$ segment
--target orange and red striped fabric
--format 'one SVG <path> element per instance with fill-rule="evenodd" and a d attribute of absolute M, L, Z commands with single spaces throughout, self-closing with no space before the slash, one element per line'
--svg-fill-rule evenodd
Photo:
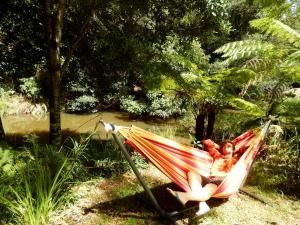
<path fill-rule="evenodd" d="M 191 191 L 187 178 L 187 171 L 193 171 L 203 176 L 208 177 L 211 175 L 211 170 L 213 163 L 213 159 L 207 152 L 200 149 L 178 143 L 142 129 L 135 126 L 130 127 L 123 127 L 118 130 L 121 135 L 126 139 L 125 143 L 129 145 L 138 152 L 160 170 L 174 182 L 185 191 Z M 248 131 L 234 139 L 233 141 L 237 152 L 243 148 L 248 148 L 236 164 L 224 179 L 217 189 L 213 196 L 219 198 L 228 197 L 232 194 L 235 193 L 243 182 L 258 151 L 262 143 L 261 135 L 255 135 L 253 131 Z"/>

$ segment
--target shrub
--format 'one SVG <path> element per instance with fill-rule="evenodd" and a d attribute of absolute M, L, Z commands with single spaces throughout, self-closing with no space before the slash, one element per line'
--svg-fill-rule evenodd
<path fill-rule="evenodd" d="M 90 95 L 82 95 L 77 98 L 72 99 L 67 101 L 65 105 L 65 111 L 68 112 L 74 113 L 77 112 L 95 112 L 97 111 L 97 107 L 98 101 L 94 96 Z"/>
<path fill-rule="evenodd" d="M 19 87 L 20 87 L 20 91 L 27 97 L 34 100 L 36 99 L 40 99 L 42 97 L 41 92 L 41 88 L 40 88 L 36 78 L 35 76 L 31 76 L 33 77 L 26 78 L 22 78 L 20 79 L 20 83 L 21 83 Z"/>
<path fill-rule="evenodd" d="M 121 97 L 120 102 L 120 106 L 122 110 L 124 110 L 130 114 L 136 116 L 143 116 L 146 114 L 147 110 L 147 106 L 145 102 L 140 100 L 135 100 L 134 96 L 130 95 L 129 96 L 125 96 Z"/>
<path fill-rule="evenodd" d="M 120 102 L 120 106 L 122 110 L 124 110 L 134 116 L 138 116 L 139 117 L 144 116 L 148 116 L 166 119 L 184 114 L 186 112 L 185 101 L 183 98 L 179 99 L 174 96 L 170 96 L 159 91 L 150 91 L 146 94 L 146 98 L 142 100 L 136 100 L 134 96 L 131 95 L 122 97 Z"/>

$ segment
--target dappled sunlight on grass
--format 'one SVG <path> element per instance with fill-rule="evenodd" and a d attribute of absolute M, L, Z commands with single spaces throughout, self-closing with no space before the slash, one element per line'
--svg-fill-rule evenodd
<path fill-rule="evenodd" d="M 75 185 L 73 189 L 74 200 L 73 203 L 58 211 L 52 219 L 52 225 L 61 224 L 67 224 L 71 225 L 80 224 L 110 224 L 114 225 L 119 224 L 169 224 L 169 222 L 162 220 L 154 210 L 141 186 L 132 172 L 128 172 L 120 176 L 108 179 L 101 178 Z M 246 190 L 259 196 L 267 202 L 266 204 L 240 193 L 234 195 L 226 201 L 219 199 L 212 199 L 207 202 L 212 208 L 208 214 L 202 217 L 194 217 L 198 206 L 180 216 L 177 221 L 179 225 L 192 224 L 226 224 L 230 225 L 235 224 L 243 225 L 250 224 L 290 224 L 295 225 L 300 223 L 300 201 L 280 193 L 263 189 L 257 186 L 245 186 Z M 169 212 L 181 210 L 182 206 L 166 191 L 166 187 L 177 188 L 174 184 L 169 181 L 164 175 L 152 166 L 150 166 L 146 169 L 141 170 L 142 175 L 145 179 L 162 208 Z M 194 203 L 189 203 L 188 206 L 194 206 Z"/>

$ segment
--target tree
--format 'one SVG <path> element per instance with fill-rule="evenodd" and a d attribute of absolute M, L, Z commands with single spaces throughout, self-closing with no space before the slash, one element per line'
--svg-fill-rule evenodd
<path fill-rule="evenodd" d="M 195 128 L 196 130 L 195 138 L 199 141 L 205 138 L 211 138 L 213 134 L 213 130 L 216 116 L 224 107 L 234 104 L 238 101 L 238 95 L 244 86 L 250 79 L 254 77 L 255 73 L 251 70 L 244 68 L 235 68 L 227 69 L 217 64 L 209 64 L 209 57 L 205 55 L 198 42 L 193 41 L 190 50 L 181 53 L 172 46 L 166 49 L 164 55 L 165 53 L 166 62 L 169 67 L 169 76 L 173 77 L 177 83 L 178 87 L 177 91 L 184 92 L 189 100 L 189 104 L 192 109 L 195 116 L 196 124 Z M 205 126 L 207 120 L 207 127 L 205 132 Z"/>
<path fill-rule="evenodd" d="M 82 38 L 83 38 L 86 31 L 98 5 L 97 5 L 96 1 L 93 1 L 90 7 L 90 12 L 81 26 L 78 34 L 69 49 L 64 61 L 62 61 L 61 50 L 61 42 L 63 23 L 66 2 L 63 0 L 57 0 L 55 4 L 50 0 L 44 0 L 44 9 L 46 21 L 46 32 L 49 56 L 48 59 L 48 72 L 50 87 L 51 92 L 49 96 L 50 120 L 50 129 L 49 133 L 50 143 L 58 146 L 61 142 L 61 118 L 60 114 L 61 110 L 61 82 L 62 78 L 79 43 Z"/>
<path fill-rule="evenodd" d="M 244 90 L 244 99 L 249 101 L 245 101 L 238 106 L 242 108 L 252 101 L 251 97 L 247 97 L 247 94 L 253 92 L 256 86 L 256 96 L 255 100 L 264 100 L 257 103 L 262 112 L 266 112 L 261 115 L 272 115 L 278 113 L 277 109 L 280 108 L 280 104 L 284 101 L 286 97 L 290 97 L 290 93 L 286 92 L 291 88 L 291 84 L 300 84 L 300 69 L 299 65 L 300 61 L 300 34 L 295 30 L 276 19 L 272 18 L 262 18 L 251 21 L 251 26 L 257 29 L 265 35 L 262 36 L 258 35 L 254 36 L 250 39 L 229 43 L 216 50 L 217 53 L 222 53 L 224 58 L 226 58 L 226 63 L 230 65 L 235 65 L 239 64 L 252 69 L 257 73 L 256 77 L 248 87 Z"/>

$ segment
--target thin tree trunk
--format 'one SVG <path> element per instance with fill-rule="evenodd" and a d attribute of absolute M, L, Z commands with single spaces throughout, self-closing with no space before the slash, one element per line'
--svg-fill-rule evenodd
<path fill-rule="evenodd" d="M 70 49 L 62 66 L 60 60 L 60 50 L 63 21 L 64 12 L 65 4 L 65 0 L 57 0 L 55 8 L 56 12 L 55 16 L 52 16 L 51 9 L 52 0 L 44 0 L 46 23 L 47 40 L 49 52 L 49 77 L 51 85 L 51 91 L 49 99 L 50 117 L 50 121 L 49 140 L 51 144 L 58 146 L 61 142 L 61 126 L 60 107 L 61 85 L 61 81 L 62 77 L 66 70 L 73 55 L 75 50 L 79 44 L 88 28 L 91 20 L 95 16 L 95 12 L 101 2 L 94 0 L 91 6 L 90 12 L 86 19 L 83 23 Z"/>
<path fill-rule="evenodd" d="M 0 140 L 4 140 L 5 136 L 4 128 L 3 125 L 1 115 L 0 116 Z"/>
<path fill-rule="evenodd" d="M 51 89 L 52 93 L 50 95 L 49 100 L 50 118 L 50 122 L 49 139 L 50 143 L 58 147 L 61 143 L 61 125 L 60 104 L 60 94 L 61 90 L 60 85 L 60 70 L 56 70 L 51 76 Z"/>
<path fill-rule="evenodd" d="M 196 121 L 196 127 L 195 138 L 198 142 L 199 141 L 203 140 L 204 136 L 205 128 L 204 129 L 205 125 L 205 114 L 203 113 L 198 115 L 197 114 Z"/>
<path fill-rule="evenodd" d="M 206 138 L 208 139 L 212 138 L 213 134 L 213 132 L 215 120 L 216 115 L 215 110 L 213 110 L 209 112 L 208 115 L 208 122 L 207 127 Z"/>
<path fill-rule="evenodd" d="M 56 13 L 55 18 L 52 17 L 51 12 L 51 0 L 45 0 L 45 6 L 47 39 L 49 51 L 49 77 L 51 85 L 51 91 L 49 99 L 50 117 L 49 142 L 54 145 L 59 146 L 61 143 L 61 133 L 60 102 L 60 87 L 61 77 L 60 54 L 61 36 L 62 34 L 63 20 L 65 1 L 63 0 L 57 0 L 56 7 Z"/>

